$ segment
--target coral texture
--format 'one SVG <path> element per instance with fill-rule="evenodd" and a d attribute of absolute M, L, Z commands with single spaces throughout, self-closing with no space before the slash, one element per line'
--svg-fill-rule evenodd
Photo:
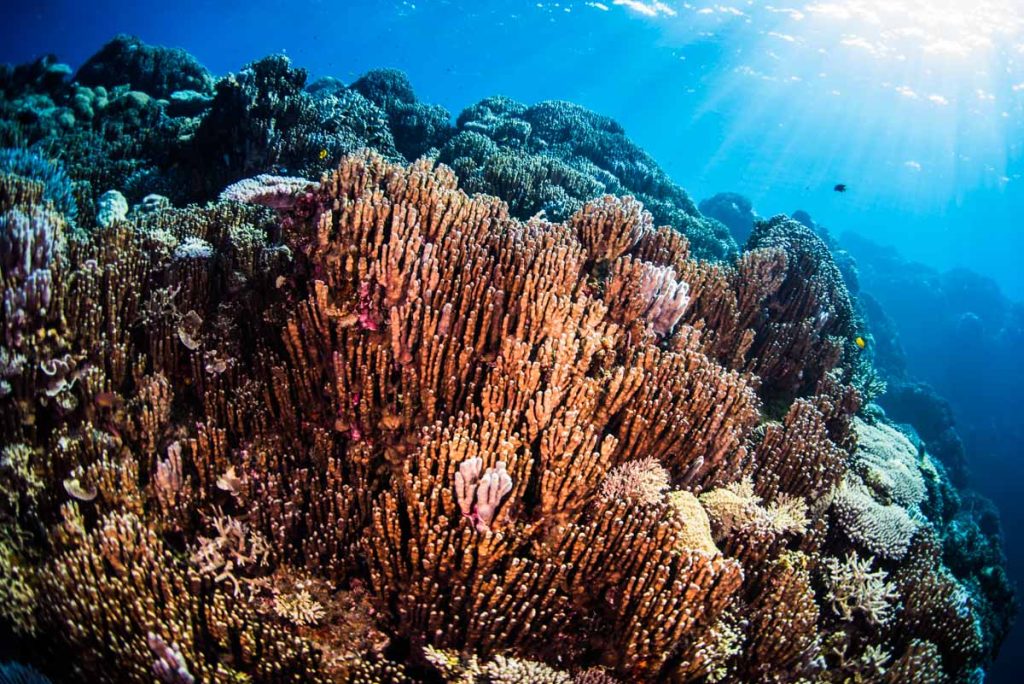
<path fill-rule="evenodd" d="M 273 56 L 221 81 L 181 152 L 184 167 L 155 173 L 173 186 L 212 158 L 193 195 L 221 200 L 176 207 L 160 196 L 105 195 L 104 212 L 84 212 L 73 232 L 52 183 L 82 183 L 73 163 L 70 179 L 11 168 L 0 177 L 0 448 L 0 624 L 26 665 L 2 666 L 34 678 L 30 665 L 56 681 L 223 682 L 634 682 L 965 681 L 992 659 L 1008 624 L 995 602 L 1013 603 L 989 517 L 965 507 L 939 464 L 863 404 L 856 388 L 855 309 L 825 244 L 800 224 L 779 218 L 755 226 L 749 249 L 728 262 L 701 262 L 678 227 L 658 226 L 647 207 L 703 221 L 687 198 L 610 121 L 563 102 L 526 107 L 497 97 L 468 109 L 445 145 L 495 145 L 509 189 L 526 187 L 518 171 L 565 174 L 570 151 L 594 175 L 606 163 L 623 178 L 599 189 L 586 179 L 559 221 L 483 193 L 464 156 L 451 168 L 426 155 L 408 164 L 400 156 L 433 148 L 444 134 L 395 72 L 374 72 L 349 88 L 328 80 L 305 90 L 305 74 Z M 50 88 L 57 99 L 79 90 L 37 66 L 9 75 L 15 89 Z M 165 122 L 164 105 L 129 99 Z M 971 554 L 946 550 L 953 535 L 970 545 Z M 551 155 L 521 146 L 547 140 Z M 387 150 L 349 152 L 370 142 Z M 119 119 L 129 129 L 146 118 Z"/>

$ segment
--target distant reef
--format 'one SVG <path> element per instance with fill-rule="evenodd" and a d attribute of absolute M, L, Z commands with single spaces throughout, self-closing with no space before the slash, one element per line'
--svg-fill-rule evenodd
<path fill-rule="evenodd" d="M 189 54 L 119 35 L 73 74 L 52 56 L 0 72 L 0 540 L 0 682 L 541 682 L 607 684 L 618 682 L 981 682 L 1016 613 L 994 508 L 955 485 L 929 439 L 890 419 L 875 401 L 898 359 L 880 364 L 853 262 L 808 220 L 760 219 L 732 197 L 699 208 L 615 122 L 571 103 L 486 98 L 458 115 L 419 101 L 402 72 L 375 69 L 348 85 L 329 77 L 312 82 L 284 56 L 268 56 L 218 80 Z M 722 221 L 749 221 L 741 249 Z"/>

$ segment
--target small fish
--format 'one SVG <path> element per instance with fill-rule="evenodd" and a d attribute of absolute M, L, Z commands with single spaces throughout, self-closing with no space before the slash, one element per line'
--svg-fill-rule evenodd
<path fill-rule="evenodd" d="M 327 155 L 328 157 L 328 152 L 325 148 L 320 150 L 319 155 L 319 159 L 322 160 L 326 159 Z"/>
<path fill-rule="evenodd" d="M 95 400 L 96 405 L 101 408 L 110 408 L 119 407 L 123 402 L 120 396 L 112 392 L 104 392 L 96 395 Z"/>
<path fill-rule="evenodd" d="M 863 349 L 866 347 L 867 343 L 865 339 L 861 336 L 855 337 L 855 343 L 859 349 Z"/>
<path fill-rule="evenodd" d="M 835 185 L 833 189 L 836 192 L 842 193 L 846 192 L 847 188 L 846 184 L 840 183 Z"/>

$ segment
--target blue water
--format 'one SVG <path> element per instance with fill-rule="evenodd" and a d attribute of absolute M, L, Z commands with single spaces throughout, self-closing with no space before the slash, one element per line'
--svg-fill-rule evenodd
<path fill-rule="evenodd" d="M 50 51 L 75 68 L 117 32 L 131 33 L 152 44 L 184 47 L 217 75 L 226 74 L 265 54 L 282 51 L 314 77 L 330 75 L 349 83 L 371 68 L 393 67 L 406 71 L 421 101 L 444 105 L 453 115 L 485 96 L 500 94 L 528 103 L 549 99 L 568 99 L 616 119 L 696 201 L 724 190 L 745 194 L 763 217 L 804 208 L 835 235 L 856 232 L 938 272 L 960 266 L 990 279 L 1008 303 L 1024 300 L 1024 52 L 1024 3 L 1004 0 L 965 2 L 886 1 L 685 3 L 642 0 L 591 2 L 448 1 L 386 2 L 293 2 L 180 0 L 174 3 L 62 2 L 7 3 L 0 39 L 0 62 L 23 62 Z M 972 482 L 1001 506 L 1011 570 L 1024 576 L 1024 505 L 1020 505 L 1021 444 L 998 440 L 997 419 L 1021 414 L 1018 378 L 1024 379 L 1018 347 L 987 358 L 958 339 L 943 322 L 931 327 L 902 322 L 909 369 L 951 399 L 967 443 Z M 954 372 L 969 354 L 979 373 L 1012 381 L 971 388 L 992 403 L 985 412 L 956 394 L 967 378 Z M 1019 630 L 1011 635 L 989 681 L 1014 681 L 1024 641 Z M 847 193 L 833 192 L 836 183 L 847 184 Z"/>
<path fill-rule="evenodd" d="M 706 3 L 642 3 L 621 3 L 485 1 L 355 2 L 239 2 L 38 2 L 8 9 L 0 61 L 20 61 L 47 51 L 76 67 L 116 32 L 132 32 L 150 43 L 183 46 L 216 74 L 225 74 L 268 52 L 284 52 L 314 76 L 333 75 L 348 83 L 370 68 L 389 66 L 406 70 L 421 100 L 444 105 L 454 114 L 482 97 L 499 93 L 527 102 L 566 98 L 614 118 L 696 199 L 729 189 L 750 197 L 763 215 L 805 209 L 839 233 L 852 228 L 900 249 L 905 255 L 941 267 L 964 265 L 994 277 L 1008 294 L 1024 298 L 1024 272 L 1016 261 L 1024 246 L 1018 218 L 1024 214 L 1024 90 L 1024 61 L 1019 3 L 994 0 L 944 22 L 933 18 L 942 3 L 907 2 L 769 3 Z M 840 181 L 851 188 L 844 196 L 830 191 Z M 950 9 L 965 3 L 947 0 Z"/>

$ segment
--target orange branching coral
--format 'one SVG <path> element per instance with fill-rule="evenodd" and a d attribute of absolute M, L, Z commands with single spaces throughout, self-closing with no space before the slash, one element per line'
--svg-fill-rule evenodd
<path fill-rule="evenodd" d="M 683 321 L 701 332 L 702 347 L 707 354 L 729 368 L 745 370 L 753 363 L 749 355 L 758 328 L 765 324 L 767 299 L 776 294 L 786 276 L 787 255 L 782 249 L 758 249 L 746 252 L 732 265 L 688 260 L 689 248 L 683 235 L 665 228 L 643 235 L 633 252 L 635 256 L 659 265 L 671 267 L 679 280 L 688 284 L 689 298 Z M 685 340 L 688 335 L 685 331 L 680 337 Z"/>
<path fill-rule="evenodd" d="M 763 435 L 754 455 L 757 494 L 770 501 L 782 493 L 814 499 L 825 494 L 841 480 L 846 468 L 847 453 L 831 441 L 823 415 L 811 401 L 798 399 L 791 406 L 782 423 L 768 423 L 763 430 Z"/>
<path fill-rule="evenodd" d="M 612 265 L 611 274 L 603 297 L 609 308 L 609 315 L 617 322 L 624 325 L 639 319 L 649 325 L 655 334 L 664 337 L 671 333 L 682 316 L 689 302 L 689 285 L 684 281 L 677 281 L 673 269 L 666 266 L 658 267 L 642 261 L 627 257 L 616 260 Z"/>
<path fill-rule="evenodd" d="M 653 221 L 640 202 L 630 197 L 624 199 L 609 195 L 590 202 L 570 218 L 569 224 L 575 231 L 593 261 L 600 262 L 609 262 L 626 253 L 632 248 L 647 234 L 653 230 Z"/>
<path fill-rule="evenodd" d="M 92 531 L 81 530 L 73 545 L 56 553 L 42 571 L 40 583 L 48 598 L 42 605 L 42 617 L 50 626 L 63 626 L 62 634 L 76 650 L 77 658 L 73 666 L 79 677 L 101 676 L 106 679 L 148 680 L 155 660 L 146 639 L 152 633 L 175 644 L 177 655 L 194 675 L 205 681 L 226 681 L 231 670 L 223 664 L 207 662 L 196 641 L 210 640 L 230 649 L 232 639 L 244 638 L 241 656 L 254 659 L 262 647 L 279 659 L 259 664 L 267 673 L 298 668 L 300 672 L 315 664 L 317 656 L 299 642 L 271 628 L 247 623 L 243 604 L 232 604 L 225 595 L 198 588 L 199 580 L 187 572 L 143 520 L 132 514 L 112 514 L 102 519 Z M 104 634 L 91 627 L 98 625 L 120 637 L 113 641 Z"/>
<path fill-rule="evenodd" d="M 748 615 L 749 625 L 742 658 L 745 662 L 744 672 L 760 681 L 787 681 L 795 674 L 808 672 L 821 644 L 816 625 L 819 613 L 806 564 L 808 558 L 798 552 L 789 552 L 770 564 L 751 584 Z"/>
<path fill-rule="evenodd" d="M 564 223 L 514 220 L 502 201 L 461 193 L 451 170 L 425 159 L 404 167 L 368 153 L 348 157 L 314 189 L 301 184 L 270 202 L 281 214 L 231 201 L 143 214 L 72 241 L 33 184 L 0 179 L 0 213 L 5 225 L 4 283 L 26 315 L 4 313 L 0 483 L 0 620 L 21 638 L 73 656 L 52 670 L 65 679 L 240 681 L 407 681 L 426 670 L 567 681 L 569 671 L 608 681 L 792 681 L 839 657 L 845 671 L 880 671 L 893 653 L 892 671 L 902 672 L 936 650 L 952 671 L 980 658 L 978 649 L 958 650 L 941 631 L 963 636 L 970 620 L 957 613 L 956 586 L 933 557 L 910 549 L 917 522 L 882 561 L 906 608 L 872 614 L 907 631 L 871 641 L 828 607 L 824 574 L 817 597 L 810 583 L 815 562 L 888 540 L 879 508 L 854 466 L 856 392 L 831 373 L 834 327 L 820 310 L 842 308 L 801 245 L 779 238 L 725 266 L 691 261 L 685 237 L 653 223 L 638 201 L 608 196 L 585 204 Z M 818 635 L 843 631 L 840 650 L 823 651 Z M 898 500 L 929 510 L 920 487 Z M 53 242 L 24 268 L 27 244 Z M 45 311 L 30 282 L 50 286 Z M 757 393 L 779 401 L 764 410 Z"/>
<path fill-rule="evenodd" d="M 586 207 L 568 223 L 572 231 L 536 222 L 513 224 L 488 200 L 469 199 L 424 161 L 409 168 L 389 167 L 373 159 L 349 159 L 320 190 L 331 198 L 318 220 L 318 241 L 304 250 L 315 279 L 301 317 L 290 324 L 285 339 L 300 384 L 315 367 L 333 369 L 322 417 L 352 443 L 380 444 L 396 458 L 398 488 L 385 490 L 373 505 L 372 522 L 361 548 L 369 560 L 373 588 L 409 635 L 441 645 L 489 650 L 512 645 L 538 647 L 574 622 L 568 606 L 594 593 L 595 583 L 568 579 L 562 553 L 595 546 L 581 541 L 599 533 L 594 502 L 612 467 L 638 453 L 663 464 L 680 481 L 697 487 L 731 476 L 730 465 L 743 459 L 742 436 L 756 418 L 756 398 L 740 376 L 726 372 L 692 345 L 676 351 L 659 350 L 648 341 L 671 330 L 685 305 L 685 288 L 668 272 L 657 272 L 676 294 L 627 285 L 629 269 L 655 273 L 648 264 L 619 257 L 648 232 L 650 220 L 635 203 L 607 198 Z M 628 650 L 612 664 L 622 668 L 656 670 L 682 632 L 669 632 L 664 653 Z M 706 566 L 689 561 L 676 583 L 662 587 L 668 601 L 677 587 L 710 580 L 722 572 L 713 564 L 685 583 L 682 577 Z M 631 613 L 641 604 L 623 603 L 621 640 L 639 639 L 642 616 Z M 639 314 L 652 336 L 640 333 L 632 346 L 622 344 L 626 333 L 615 321 Z M 578 285 L 588 267 L 593 278 L 607 278 L 599 300 Z M 653 549 L 634 553 L 654 568 L 664 560 Z M 451 214 L 462 216 L 457 232 L 446 224 Z M 676 547 L 667 543 L 659 553 L 675 557 Z M 524 555 L 530 539 L 541 546 Z M 310 385 L 299 396 L 318 396 Z M 616 585 L 632 574 L 619 571 Z M 366 367 L 362 358 L 382 359 Z M 611 260 L 607 276 L 598 272 Z"/>
<path fill-rule="evenodd" d="M 965 673 L 968 663 L 976 662 L 984 649 L 982 632 L 977 613 L 972 609 L 970 593 L 940 562 L 941 549 L 935 536 L 930 530 L 923 530 L 916 537 L 909 552 L 907 562 L 891 574 L 899 592 L 902 606 L 896 617 L 897 626 L 907 634 L 931 642 L 942 655 L 942 668 L 954 678 Z"/>
<path fill-rule="evenodd" d="M 678 276 L 682 276 L 690 261 L 690 254 L 689 243 L 684 235 L 668 226 L 662 226 L 652 231 L 643 232 L 632 253 L 634 256 L 656 265 L 669 266 L 675 270 Z"/>
<path fill-rule="evenodd" d="M 690 347 L 680 352 L 664 352 L 651 347 L 633 352 L 640 355 L 636 362 L 647 370 L 640 388 L 625 410 L 620 431 L 620 450 L 641 454 L 648 454 L 659 459 L 680 483 L 698 491 L 735 478 L 745 465 L 746 451 L 743 442 L 747 432 L 757 421 L 757 399 L 744 377 L 732 372 L 727 372 L 697 349 L 697 338 L 691 338 Z"/>
<path fill-rule="evenodd" d="M 600 506 L 588 523 L 560 530 L 552 542 L 564 551 L 570 591 L 590 601 L 603 594 L 612 598 L 601 610 L 614 626 L 610 637 L 614 650 L 605 655 L 609 665 L 628 668 L 638 675 L 654 675 L 672 655 L 684 658 L 705 642 L 715 621 L 728 606 L 741 583 L 743 575 L 739 564 L 716 555 L 694 550 L 677 551 L 682 541 L 682 532 L 673 514 L 663 505 L 630 510 L 629 504 L 619 502 Z M 607 563 L 609 557 L 623 559 L 618 563 Z"/>

